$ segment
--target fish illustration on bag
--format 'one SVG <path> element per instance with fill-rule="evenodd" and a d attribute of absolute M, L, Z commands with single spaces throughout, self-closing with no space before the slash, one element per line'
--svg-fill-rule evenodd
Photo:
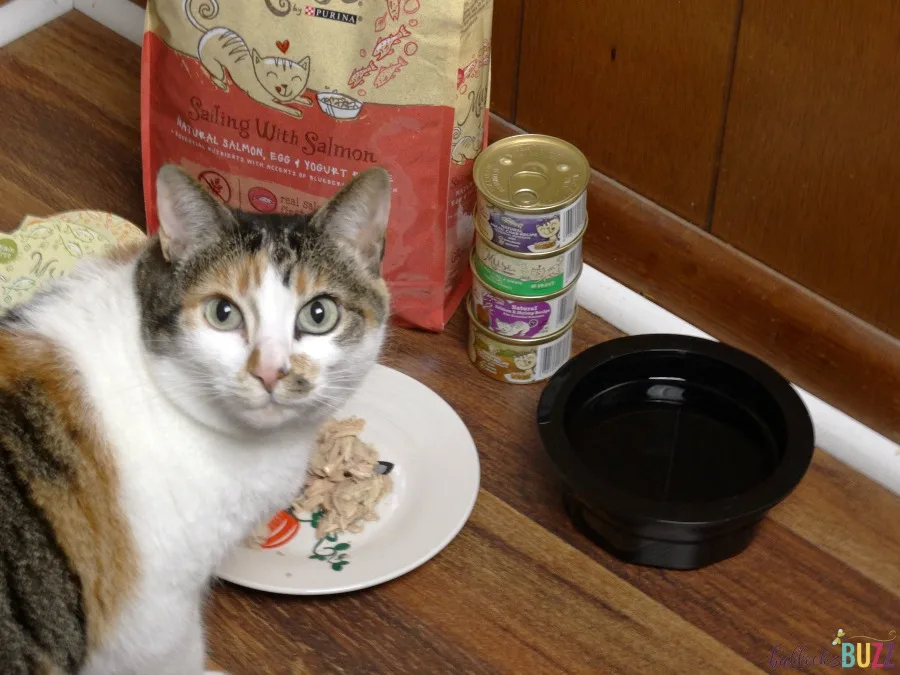
<path fill-rule="evenodd" d="M 386 0 L 389 15 L 393 21 L 397 21 L 399 19 L 400 13 L 401 0 Z"/>
<path fill-rule="evenodd" d="M 394 79 L 396 76 L 408 63 L 401 55 L 396 63 L 385 66 L 381 68 L 373 83 L 376 88 L 380 88 L 384 86 Z"/>
<path fill-rule="evenodd" d="M 353 89 L 354 89 L 363 85 L 370 74 L 379 71 L 380 67 L 373 61 L 371 59 L 368 65 L 357 68 L 353 70 L 348 81 L 348 86 Z"/>
<path fill-rule="evenodd" d="M 387 36 L 379 39 L 376 43 L 372 51 L 372 56 L 379 61 L 394 53 L 394 48 L 402 39 L 411 37 L 411 34 L 404 23 L 396 33 Z"/>

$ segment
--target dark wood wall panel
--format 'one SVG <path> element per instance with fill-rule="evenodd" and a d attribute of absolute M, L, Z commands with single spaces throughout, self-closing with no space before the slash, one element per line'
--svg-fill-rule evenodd
<path fill-rule="evenodd" d="M 712 233 L 891 334 L 900 336 L 900 59 L 900 4 L 893 0 L 850 2 L 843 0 L 745 0 Z"/>
<path fill-rule="evenodd" d="M 738 0 L 692 0 L 685 2 L 618 0 L 569 0 L 562 2 L 528 0 L 525 5 L 519 75 L 516 123 L 527 130 L 559 136 L 581 147 L 595 168 L 698 225 L 707 224 L 711 192 L 723 126 L 726 92 L 731 70 L 739 5 Z"/>
<path fill-rule="evenodd" d="M 491 111 L 510 122 L 515 122 L 515 112 L 520 36 L 524 0 L 494 0 L 492 35 L 492 63 L 491 98 L 490 103 Z"/>

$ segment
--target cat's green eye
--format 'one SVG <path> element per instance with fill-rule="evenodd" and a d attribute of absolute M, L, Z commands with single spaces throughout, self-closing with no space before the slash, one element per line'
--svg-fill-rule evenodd
<path fill-rule="evenodd" d="M 325 296 L 320 296 L 305 305 L 297 315 L 296 326 L 298 332 L 307 334 L 320 335 L 327 333 L 334 329 L 340 318 L 340 309 L 334 300 Z"/>
<path fill-rule="evenodd" d="M 240 328 L 243 324 L 243 318 L 239 309 L 231 302 L 223 298 L 213 298 L 206 303 L 204 314 L 207 321 L 213 328 L 222 331 L 232 331 Z"/>

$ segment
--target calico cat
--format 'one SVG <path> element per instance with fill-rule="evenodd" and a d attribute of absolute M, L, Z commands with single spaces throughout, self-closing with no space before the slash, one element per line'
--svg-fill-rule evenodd
<path fill-rule="evenodd" d="M 191 0 L 184 0 L 184 10 L 191 23 L 203 33 L 198 45 L 198 57 L 215 85 L 227 91 L 226 70 L 236 86 L 260 103 L 298 118 L 302 118 L 302 112 L 284 104 L 292 102 L 310 106 L 313 102 L 302 95 L 308 85 L 311 61 L 309 55 L 297 62 L 283 57 L 261 57 L 256 49 L 250 49 L 242 37 L 232 30 L 222 27 L 205 28 L 191 12 Z M 200 18 L 213 19 L 218 13 L 218 0 L 207 0 L 199 9 Z"/>
<path fill-rule="evenodd" d="M 388 172 L 376 167 L 360 174 L 312 216 L 251 215 L 230 211 L 180 170 L 166 165 L 157 177 L 160 230 L 143 248 L 80 262 L 69 275 L 0 320 L 0 671 L 5 675 L 60 673 L 87 675 L 198 675 L 205 671 L 201 604 L 216 566 L 256 525 L 292 499 L 301 485 L 317 427 L 353 394 L 380 354 L 389 313 L 389 294 L 380 272 L 391 191 Z"/>

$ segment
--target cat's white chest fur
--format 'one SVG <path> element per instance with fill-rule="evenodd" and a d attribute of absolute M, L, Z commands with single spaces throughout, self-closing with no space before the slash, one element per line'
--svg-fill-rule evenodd
<path fill-rule="evenodd" d="M 128 672 L 143 659 L 154 659 L 154 644 L 168 650 L 191 625 L 206 580 L 230 549 L 257 524 L 289 501 L 301 486 L 315 435 L 314 429 L 252 434 L 239 439 L 214 431 L 188 417 L 165 398 L 149 374 L 139 335 L 139 312 L 133 288 L 134 265 L 117 268 L 102 261 L 88 263 L 78 270 L 78 292 L 96 300 L 83 308 L 60 310 L 66 294 L 48 299 L 32 317 L 42 333 L 51 337 L 67 350 L 85 382 L 89 404 L 100 417 L 107 441 L 113 451 L 121 490 L 121 507 L 132 529 L 140 562 L 139 581 L 105 650 L 96 657 L 86 672 Z"/>

